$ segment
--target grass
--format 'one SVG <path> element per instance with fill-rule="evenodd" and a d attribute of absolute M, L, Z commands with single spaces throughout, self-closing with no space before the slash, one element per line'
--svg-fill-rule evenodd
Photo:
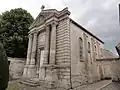
<path fill-rule="evenodd" d="M 7 88 L 7 90 L 18 90 L 20 89 L 14 88 Z"/>

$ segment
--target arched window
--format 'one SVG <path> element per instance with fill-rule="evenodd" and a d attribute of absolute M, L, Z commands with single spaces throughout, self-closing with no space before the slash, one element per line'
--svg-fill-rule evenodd
<path fill-rule="evenodd" d="M 97 55 L 97 48 L 95 44 L 95 58 Z"/>
<path fill-rule="evenodd" d="M 100 48 L 101 57 L 103 57 L 103 50 L 104 49 Z"/>
<path fill-rule="evenodd" d="M 82 38 L 79 38 L 79 51 L 80 61 L 84 61 L 82 60 L 83 58 L 83 42 Z"/>
<path fill-rule="evenodd" d="M 90 53 L 90 42 L 88 42 L 88 53 Z"/>
<path fill-rule="evenodd" d="M 96 44 L 94 47 L 94 51 L 96 52 Z"/>

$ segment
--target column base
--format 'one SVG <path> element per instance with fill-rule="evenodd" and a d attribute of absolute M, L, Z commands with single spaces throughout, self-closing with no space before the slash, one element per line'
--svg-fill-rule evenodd
<path fill-rule="evenodd" d="M 27 77 L 28 67 L 28 65 L 25 65 L 23 73 L 23 77 Z"/>
<path fill-rule="evenodd" d="M 57 88 L 58 79 L 58 75 L 57 74 L 58 70 L 56 69 L 59 69 L 54 66 L 56 65 L 48 65 L 50 66 L 46 67 L 46 74 L 45 81 L 47 85 L 47 88 L 53 89 Z"/>
<path fill-rule="evenodd" d="M 30 78 L 35 78 L 37 75 L 37 71 L 35 65 L 29 65 L 28 68 L 27 73 L 27 77 Z"/>

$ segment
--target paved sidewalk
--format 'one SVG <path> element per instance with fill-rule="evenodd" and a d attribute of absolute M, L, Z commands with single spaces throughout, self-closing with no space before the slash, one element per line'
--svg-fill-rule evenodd
<path fill-rule="evenodd" d="M 101 81 L 91 84 L 78 87 L 75 89 L 72 90 L 101 90 L 101 88 L 102 88 L 111 83 L 112 83 L 112 80 L 103 80 L 105 81 Z"/>

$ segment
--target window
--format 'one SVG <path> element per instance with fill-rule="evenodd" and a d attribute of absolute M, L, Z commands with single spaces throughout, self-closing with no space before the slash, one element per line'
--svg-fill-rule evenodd
<path fill-rule="evenodd" d="M 101 48 L 100 47 L 101 57 L 103 57 L 103 54 L 102 56 L 103 52 L 103 49 Z"/>
<path fill-rule="evenodd" d="M 97 48 L 95 44 L 95 58 L 97 55 Z"/>
<path fill-rule="evenodd" d="M 95 53 L 97 51 L 96 48 L 96 44 L 95 47 L 94 46 L 95 49 Z"/>
<path fill-rule="evenodd" d="M 79 50 L 80 62 L 82 60 L 83 62 L 82 58 L 83 60 L 83 42 L 82 38 L 79 38 Z"/>
<path fill-rule="evenodd" d="M 88 53 L 90 53 L 90 42 L 88 42 Z"/>

